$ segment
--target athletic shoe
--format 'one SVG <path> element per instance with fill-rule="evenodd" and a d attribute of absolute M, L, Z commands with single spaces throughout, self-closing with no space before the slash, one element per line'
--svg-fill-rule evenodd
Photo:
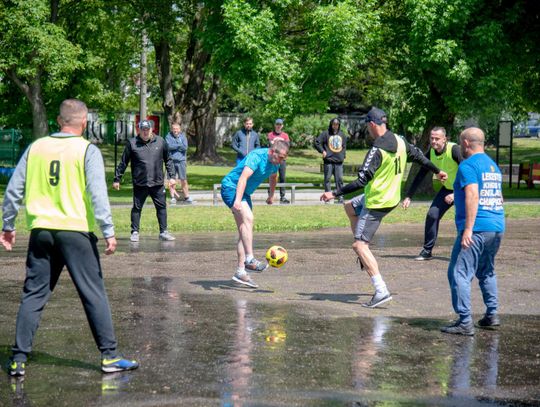
<path fill-rule="evenodd" d="M 247 286 L 251 288 L 258 288 L 258 286 L 254 281 L 248 274 L 244 274 L 242 275 L 238 273 L 235 273 L 235 274 L 232 278 L 233 281 L 239 284 Z"/>
<path fill-rule="evenodd" d="M 246 270 L 250 272 L 262 272 L 268 268 L 268 263 L 262 263 L 254 258 L 248 263 L 246 260 L 245 264 L 244 262 Z"/>
<path fill-rule="evenodd" d="M 139 232 L 135 231 L 131 233 L 130 240 L 132 242 L 139 242 Z"/>
<path fill-rule="evenodd" d="M 176 205 L 177 201 L 175 198 L 171 198 L 170 203 L 172 205 Z"/>
<path fill-rule="evenodd" d="M 140 365 L 134 360 L 129 360 L 118 357 L 119 358 L 107 359 L 102 359 L 101 368 L 102 372 L 107 373 L 111 373 L 132 370 L 137 369 Z"/>
<path fill-rule="evenodd" d="M 280 199 L 280 203 L 283 204 L 290 204 L 290 202 L 287 198 L 283 197 Z"/>
<path fill-rule="evenodd" d="M 392 300 L 392 298 L 391 294 L 387 291 L 383 293 L 377 292 L 375 292 L 375 293 L 369 302 L 361 304 L 363 307 L 370 308 L 375 308 L 391 300 Z"/>
<path fill-rule="evenodd" d="M 419 261 L 421 261 L 432 260 L 433 258 L 432 254 L 424 249 L 422 249 L 422 250 L 418 256 L 414 258 L 414 260 Z"/>
<path fill-rule="evenodd" d="M 461 322 L 459 319 L 450 325 L 442 327 L 440 331 L 444 333 L 460 335 L 469 336 L 474 336 L 475 332 L 474 331 L 474 326 L 472 322 L 466 323 Z"/>
<path fill-rule="evenodd" d="M 194 202 L 192 198 L 190 197 L 186 197 L 183 201 L 184 204 L 193 204 Z"/>
<path fill-rule="evenodd" d="M 496 314 L 489 314 L 491 315 L 486 314 L 485 316 L 478 321 L 478 326 L 483 327 L 493 327 L 500 326 L 500 319 L 498 315 Z"/>
<path fill-rule="evenodd" d="M 24 362 L 10 361 L 10 363 L 8 366 L 8 374 L 13 377 L 17 377 L 24 376 L 25 374 L 25 364 Z"/>
<path fill-rule="evenodd" d="M 165 231 L 159 234 L 159 240 L 164 241 L 174 241 L 175 239 L 176 238 L 167 231 Z"/>

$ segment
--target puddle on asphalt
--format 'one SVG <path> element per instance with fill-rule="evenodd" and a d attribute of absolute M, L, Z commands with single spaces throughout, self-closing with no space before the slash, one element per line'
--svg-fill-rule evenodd
<path fill-rule="evenodd" d="M 287 406 L 295 405 L 312 406 L 452 405 L 532 405 L 540 402 L 540 318 L 536 316 L 502 316 L 503 324 L 498 331 L 479 330 L 474 338 L 442 335 L 438 328 L 445 322 L 437 319 L 408 319 L 377 316 L 373 318 L 327 318 L 305 311 L 297 304 L 262 304 L 222 295 L 186 294 L 180 290 L 181 283 L 177 278 L 114 279 L 107 282 L 120 349 L 126 356 L 138 359 L 142 365 L 138 371 L 103 376 L 99 370 L 99 357 L 74 288 L 67 280 L 59 285 L 45 311 L 24 380 L 12 380 L 5 375 L 0 382 L 0 406 L 27 405 L 37 406 L 80 405 Z M 0 285 L 0 363 L 6 364 L 12 342 L 21 283 L 4 281 Z"/>
<path fill-rule="evenodd" d="M 236 250 L 237 234 L 230 233 L 208 234 L 199 233 L 192 235 L 177 235 L 175 241 L 162 242 L 152 236 L 147 239 L 141 236 L 141 242 L 133 243 L 126 239 L 119 239 L 117 251 L 122 252 L 198 252 L 232 250 Z M 349 248 L 353 241 L 351 234 L 343 231 L 335 232 L 321 232 L 316 231 L 312 232 L 273 234 L 256 233 L 253 244 L 255 250 L 262 250 L 275 244 L 281 245 L 291 249 L 323 249 Z M 381 233 L 375 236 L 371 246 L 375 248 L 392 247 L 418 247 L 421 236 L 393 232 L 389 234 Z M 437 240 L 439 245 L 452 246 L 454 238 L 441 237 Z"/>

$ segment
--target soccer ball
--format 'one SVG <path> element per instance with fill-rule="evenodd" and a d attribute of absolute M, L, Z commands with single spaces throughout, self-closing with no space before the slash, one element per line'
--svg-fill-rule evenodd
<path fill-rule="evenodd" d="M 288 258 L 288 253 L 284 248 L 280 246 L 275 245 L 270 247 L 266 253 L 266 258 L 270 266 L 277 268 L 281 267 L 287 262 Z"/>

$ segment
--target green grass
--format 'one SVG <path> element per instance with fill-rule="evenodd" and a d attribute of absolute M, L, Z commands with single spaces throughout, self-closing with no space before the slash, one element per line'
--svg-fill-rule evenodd
<path fill-rule="evenodd" d="M 254 206 L 255 222 L 255 230 L 267 232 L 310 231 L 336 227 L 349 227 L 349 223 L 341 205 L 291 206 L 268 206 L 264 204 Z M 230 210 L 223 205 L 214 207 L 204 206 L 182 207 L 173 207 L 168 210 L 168 229 L 173 233 L 236 231 L 236 227 Z M 413 206 L 406 210 L 399 207 L 390 213 L 384 220 L 384 224 L 405 224 L 416 223 L 423 224 L 427 210 L 425 206 Z M 507 204 L 505 207 L 507 219 L 540 219 L 540 206 L 533 204 Z M 113 207 L 113 217 L 117 235 L 123 237 L 129 235 L 130 229 L 130 208 L 123 208 Z M 157 234 L 158 228 L 154 207 L 146 206 L 143 210 L 141 222 L 141 232 L 147 234 Z M 20 234 L 27 234 L 23 213 L 17 219 L 16 227 Z M 445 216 L 445 221 L 452 222 L 454 213 L 452 208 Z"/>

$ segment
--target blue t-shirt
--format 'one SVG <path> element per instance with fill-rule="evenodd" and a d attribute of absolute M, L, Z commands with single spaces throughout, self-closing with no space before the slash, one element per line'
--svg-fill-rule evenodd
<path fill-rule="evenodd" d="M 260 184 L 272 174 L 276 173 L 279 168 L 279 164 L 273 164 L 269 161 L 268 148 L 264 148 L 254 150 L 251 152 L 237 164 L 237 166 L 224 177 L 221 183 L 223 188 L 235 188 L 243 171 L 244 167 L 248 167 L 254 171 L 252 175 L 248 178 L 246 187 L 245 194 L 251 195 L 256 190 Z"/>
<path fill-rule="evenodd" d="M 479 153 L 471 156 L 460 163 L 454 184 L 455 221 L 458 232 L 462 232 L 465 227 L 465 186 L 472 184 L 477 184 L 479 195 L 478 211 L 473 229 L 474 232 L 504 232 L 505 228 L 502 188 L 502 175 L 496 163 L 485 153 Z"/>

